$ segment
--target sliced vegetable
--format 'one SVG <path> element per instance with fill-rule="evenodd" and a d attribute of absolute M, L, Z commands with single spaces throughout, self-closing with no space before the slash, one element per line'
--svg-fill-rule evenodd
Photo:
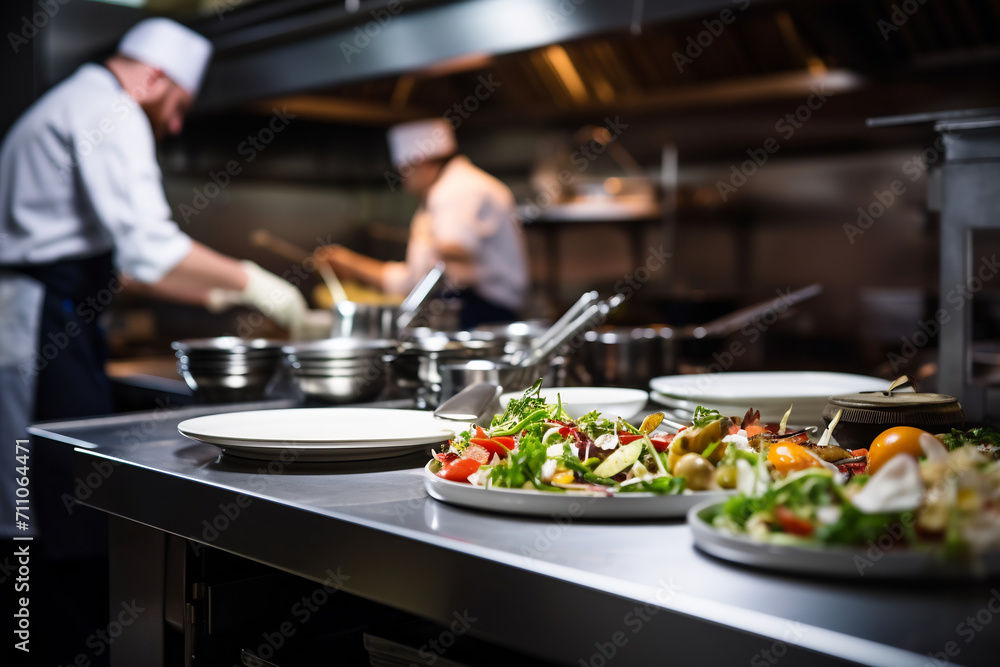
<path fill-rule="evenodd" d="M 636 463 L 642 453 L 644 445 L 644 441 L 635 441 L 627 445 L 621 446 L 592 471 L 599 477 L 610 478 Z"/>
<path fill-rule="evenodd" d="M 437 475 L 450 481 L 461 482 L 468 483 L 468 476 L 479 470 L 481 463 L 473 458 L 459 458 L 444 463 Z"/>

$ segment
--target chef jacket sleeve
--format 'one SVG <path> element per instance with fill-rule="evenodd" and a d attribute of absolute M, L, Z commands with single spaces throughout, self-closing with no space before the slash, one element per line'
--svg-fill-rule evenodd
<path fill-rule="evenodd" d="M 485 207 L 489 207 L 488 198 L 476 196 L 471 193 L 459 196 L 439 197 L 427 204 L 431 218 L 432 237 L 437 248 L 451 243 L 457 245 L 472 255 L 476 255 L 480 246 L 480 228 Z"/>
<path fill-rule="evenodd" d="M 84 194 L 96 218 L 111 236 L 115 247 L 115 263 L 119 269 L 143 283 L 156 283 L 190 252 L 192 241 L 173 220 L 163 189 L 160 170 L 156 161 L 154 138 L 147 120 L 139 109 L 134 109 L 131 115 L 105 136 L 103 141 L 85 154 L 77 146 L 79 172 Z"/>

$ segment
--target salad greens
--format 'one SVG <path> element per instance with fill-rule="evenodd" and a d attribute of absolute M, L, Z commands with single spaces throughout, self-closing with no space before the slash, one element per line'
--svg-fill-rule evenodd
<path fill-rule="evenodd" d="M 953 429 L 947 434 L 941 434 L 938 437 L 945 445 L 949 450 L 954 450 L 960 447 L 968 445 L 975 447 L 981 445 L 988 445 L 993 448 L 1000 448 L 1000 433 L 992 428 L 988 427 L 978 427 L 966 431 L 962 431 L 958 429 Z"/>
<path fill-rule="evenodd" d="M 696 408 L 693 414 L 692 423 L 695 428 L 702 428 L 715 421 L 722 419 L 723 415 L 715 410 L 711 410 L 699 405 Z"/>
<path fill-rule="evenodd" d="M 436 457 L 440 464 L 437 474 L 447 479 L 484 486 L 516 489 L 525 488 L 561 493 L 569 491 L 609 494 L 620 492 L 640 492 L 677 495 L 686 489 L 685 478 L 668 473 L 665 452 L 673 434 L 646 434 L 623 420 L 609 419 L 594 411 L 574 420 L 566 412 L 558 395 L 555 403 L 548 403 L 541 395 L 540 379 L 519 397 L 509 401 L 503 413 L 494 416 L 487 430 L 474 425 L 461 433 Z"/>

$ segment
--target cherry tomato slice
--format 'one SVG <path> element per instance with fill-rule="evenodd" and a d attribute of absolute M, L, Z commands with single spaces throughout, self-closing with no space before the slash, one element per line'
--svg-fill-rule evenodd
<path fill-rule="evenodd" d="M 814 532 L 815 526 L 810 522 L 797 516 L 794 512 L 783 505 L 778 505 L 775 510 L 775 517 L 779 523 L 783 531 L 789 534 L 801 536 L 809 536 Z"/>
<path fill-rule="evenodd" d="M 468 483 L 468 477 L 479 469 L 480 462 L 472 458 L 459 458 L 443 464 L 441 470 L 436 474 L 447 480 L 458 482 Z"/>
<path fill-rule="evenodd" d="M 655 449 L 659 452 L 663 452 L 667 450 L 675 436 L 674 434 L 665 434 L 650 438 Z M 619 432 L 619 440 L 621 445 L 626 445 L 638 439 L 642 438 L 643 435 Z"/>
<path fill-rule="evenodd" d="M 481 438 L 470 438 L 470 444 L 477 445 L 489 452 L 491 459 L 493 454 L 495 454 L 501 458 L 506 458 L 509 452 L 507 446 L 496 440 L 497 439 Z"/>
<path fill-rule="evenodd" d="M 488 463 L 491 457 L 491 453 L 485 448 L 479 445 L 470 442 L 465 448 L 462 453 L 462 458 L 476 459 L 482 466 Z"/>

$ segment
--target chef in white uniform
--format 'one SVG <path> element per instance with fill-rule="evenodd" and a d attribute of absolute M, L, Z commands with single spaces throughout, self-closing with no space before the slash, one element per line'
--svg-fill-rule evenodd
<path fill-rule="evenodd" d="M 27 438 L 26 428 L 31 421 L 85 416 L 112 412 L 109 383 L 104 373 L 104 338 L 98 322 L 126 281 L 138 283 L 154 296 L 219 310 L 237 304 L 256 307 L 280 325 L 293 328 L 301 321 L 307 305 L 296 287 L 253 264 L 224 256 L 190 239 L 171 218 L 155 156 L 155 140 L 180 131 L 212 54 L 209 40 L 170 19 L 144 19 L 125 34 L 115 55 L 102 64 L 86 64 L 36 101 L 10 129 L 0 150 L 0 321 L 5 325 L 0 341 L 0 442 L 13 450 L 14 440 Z M 1 468 L 0 535 L 12 531 L 13 455 L 5 455 Z"/>
<path fill-rule="evenodd" d="M 427 119 L 394 126 L 388 132 L 390 154 L 397 173 L 390 178 L 421 199 L 411 224 L 405 262 L 382 262 L 336 245 L 319 248 L 316 256 L 328 262 L 341 277 L 361 280 L 391 294 L 404 295 L 439 261 L 445 262 L 447 283 L 458 288 L 453 292 L 461 302 L 460 327 L 467 330 L 483 323 L 515 320 L 525 303 L 528 281 L 526 252 L 512 191 L 500 181 L 471 163 L 467 157 L 459 155 L 452 126 L 444 119 Z"/>

